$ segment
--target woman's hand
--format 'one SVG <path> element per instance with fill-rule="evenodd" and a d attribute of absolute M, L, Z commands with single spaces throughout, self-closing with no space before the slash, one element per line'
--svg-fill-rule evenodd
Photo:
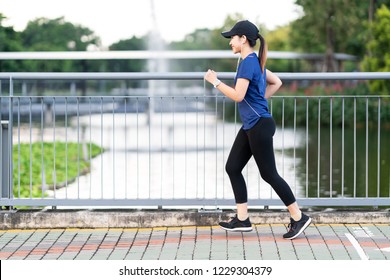
<path fill-rule="evenodd" d="M 214 71 L 210 69 L 209 69 L 204 76 L 204 79 L 210 83 L 213 84 L 217 79 L 217 73 Z"/>
<path fill-rule="evenodd" d="M 241 78 L 240 77 L 237 81 L 235 88 L 233 88 L 227 85 L 222 82 L 218 85 L 218 90 L 224 94 L 224 95 L 233 100 L 237 102 L 241 102 L 244 98 L 249 85 L 249 80 Z M 210 83 L 213 84 L 217 81 L 218 77 L 216 72 L 210 69 L 204 74 L 204 79 Z"/>

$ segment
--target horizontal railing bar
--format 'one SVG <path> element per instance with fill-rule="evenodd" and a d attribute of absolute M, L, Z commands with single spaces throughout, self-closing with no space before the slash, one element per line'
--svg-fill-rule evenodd
<path fill-rule="evenodd" d="M 203 80 L 205 72 L 114 72 L 91 72 L 87 73 L 73 72 L 60 73 L 46 72 L 5 72 L 0 74 L 0 79 L 27 80 Z M 284 81 L 293 80 L 375 80 L 390 79 L 390 72 L 327 72 L 309 73 L 305 72 L 297 73 L 280 72 L 275 74 Z M 219 72 L 218 77 L 222 79 L 234 79 L 235 72 Z"/>
<path fill-rule="evenodd" d="M 230 206 L 235 205 L 234 199 L 149 199 L 59 199 L 39 198 L 28 199 L 0 199 L 0 205 L 15 206 L 21 205 L 26 206 L 108 206 L 126 206 L 130 207 L 139 206 L 156 206 L 160 205 L 169 206 L 200 206 L 204 205 L 211 206 L 215 205 L 222 206 Z M 298 205 L 305 206 L 385 206 L 390 205 L 390 198 L 379 198 L 375 197 L 369 198 L 363 197 L 365 198 L 297 198 Z M 280 199 L 276 198 L 274 199 L 251 199 L 251 205 L 256 206 L 266 205 L 279 206 L 283 206 L 284 205 Z"/>
<path fill-rule="evenodd" d="M 213 94 L 208 93 L 205 95 L 185 95 L 181 96 L 175 95 L 164 95 L 160 94 L 152 96 L 144 95 L 104 95 L 82 96 L 67 96 L 63 95 L 53 96 L 33 95 L 25 96 L 1 96 L 5 100 L 10 98 L 14 100 L 17 99 L 22 101 L 25 99 L 31 99 L 34 101 L 37 99 L 44 101 L 45 104 L 49 103 L 50 104 L 54 101 L 66 101 L 72 104 L 79 99 L 84 99 L 91 100 L 92 104 L 100 104 L 100 100 L 102 99 L 107 102 L 125 99 L 141 99 L 139 100 L 147 99 L 145 100 L 154 99 L 170 99 L 174 98 L 180 99 L 184 99 L 188 101 L 193 101 L 198 99 L 209 98 L 209 97 L 221 99 L 225 99 L 228 101 L 232 101 L 223 95 L 216 96 Z M 291 96 L 281 95 L 275 95 L 270 98 L 275 99 L 356 99 L 371 99 L 386 98 L 390 98 L 390 95 L 367 95 L 362 96 L 350 95 L 336 95 L 318 96 L 314 95 L 310 96 L 290 95 Z"/>
<path fill-rule="evenodd" d="M 176 51 L 172 50 L 168 51 L 151 51 L 139 50 L 137 51 L 63 51 L 19 52 L 0 52 L 0 60 L 23 60 L 27 59 L 36 60 L 97 60 L 130 59 L 206 59 L 237 58 L 238 56 L 234 54 L 229 50 L 199 50 L 193 51 L 189 50 L 183 51 Z M 269 59 L 295 59 L 320 60 L 324 58 L 326 54 L 318 53 L 304 53 L 280 51 L 269 51 L 267 55 Z M 340 53 L 336 53 L 334 56 L 336 60 L 345 60 L 356 61 L 356 56 Z"/>

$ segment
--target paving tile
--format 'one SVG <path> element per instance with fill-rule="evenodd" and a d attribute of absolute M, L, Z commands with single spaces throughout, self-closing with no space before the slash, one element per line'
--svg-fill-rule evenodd
<path fill-rule="evenodd" d="M 161 260 L 172 260 L 176 259 L 177 253 L 179 246 L 180 239 L 181 233 L 181 228 L 168 228 L 166 232 L 166 233 L 163 246 L 161 248 L 160 254 L 158 258 Z"/>
<path fill-rule="evenodd" d="M 293 245 L 293 241 L 282 238 L 283 234 L 287 232 L 287 229 L 285 225 L 279 224 L 275 224 L 277 225 L 272 225 L 271 227 L 276 245 L 277 246 L 279 255 L 282 260 L 296 260 L 297 256 Z"/>
<path fill-rule="evenodd" d="M 345 246 L 331 226 L 327 224 L 322 224 L 320 225 L 316 225 L 315 227 L 323 240 L 332 258 L 332 259 L 339 260 L 349 260 L 351 259 L 349 254 Z M 315 251 L 316 258 L 320 259 L 317 255 L 318 253 L 319 252 Z M 311 243 L 313 243 L 312 240 Z"/>
<path fill-rule="evenodd" d="M 270 225 L 266 224 L 268 225 L 264 225 L 256 226 L 256 230 L 260 241 L 260 250 L 262 259 L 267 260 L 279 260 L 280 258 L 278 248 L 275 241 L 272 230 Z"/>
<path fill-rule="evenodd" d="M 330 251 L 326 243 L 320 234 L 319 234 L 315 237 L 311 236 L 311 237 L 307 239 L 307 243 L 295 244 L 295 248 L 297 252 L 298 259 L 313 260 L 333 260 L 333 256 Z M 313 227 L 312 226 L 314 232 L 315 229 L 317 228 Z M 304 254 L 307 257 L 303 257 Z"/>
<path fill-rule="evenodd" d="M 250 260 L 260 260 L 261 258 L 261 254 L 260 241 L 258 237 L 257 231 L 254 229 L 253 231 L 243 234 L 243 241 L 244 253 L 245 259 Z"/>
<path fill-rule="evenodd" d="M 343 224 L 332 224 L 331 227 L 342 244 L 347 252 L 351 260 L 360 260 L 359 254 L 357 252 L 353 246 L 348 239 L 346 235 L 346 233 L 350 233 L 347 227 Z"/>
<path fill-rule="evenodd" d="M 124 259 L 127 260 L 141 260 L 143 255 L 143 251 L 139 252 L 129 252 Z"/>
<path fill-rule="evenodd" d="M 390 224 L 375 224 L 375 226 L 378 231 L 378 236 L 382 236 L 381 241 L 379 247 L 381 248 L 379 248 L 384 254 L 387 260 L 390 260 Z"/>
<path fill-rule="evenodd" d="M 379 238 L 378 234 L 379 232 L 374 225 L 362 225 L 357 226 L 349 227 L 350 232 L 358 242 L 361 247 L 367 256 L 371 260 L 385 260 L 386 258 L 385 253 L 379 249 L 378 243 L 383 243 L 383 241 Z"/>
<path fill-rule="evenodd" d="M 60 255 L 62 256 L 59 256 L 58 260 L 74 260 L 77 254 L 77 252 L 64 252 L 64 253 Z"/>
<path fill-rule="evenodd" d="M 211 236 L 212 228 L 210 227 L 197 227 L 196 230 L 195 248 L 194 249 L 193 259 L 198 260 L 203 260 L 208 259 L 210 258 L 211 244 Z"/>
<path fill-rule="evenodd" d="M 217 227 L 187 227 L 140 229 L 60 229 L 20 230 L 0 231 L 0 259 L 21 260 L 107 260 L 212 260 L 320 260 L 359 260 L 361 256 L 347 237 L 348 234 L 352 235 L 371 260 L 390 260 L 390 224 L 311 224 L 299 238 L 292 240 L 285 240 L 282 236 L 286 231 L 286 224 L 263 224 L 254 226 L 254 231 L 247 233 L 227 232 Z"/>
<path fill-rule="evenodd" d="M 194 227 L 183 227 L 181 233 L 180 242 L 178 248 L 177 255 L 177 259 L 180 260 L 189 260 L 193 259 L 196 241 L 196 228 Z"/>
<path fill-rule="evenodd" d="M 156 229 L 152 229 L 152 230 L 148 244 L 145 249 L 145 252 L 143 258 L 145 260 L 158 260 L 163 246 L 166 238 L 166 228 L 154 228 Z"/>

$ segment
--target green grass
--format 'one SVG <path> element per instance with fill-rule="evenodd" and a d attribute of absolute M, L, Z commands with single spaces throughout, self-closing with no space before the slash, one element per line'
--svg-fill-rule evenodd
<path fill-rule="evenodd" d="M 31 197 L 37 198 L 46 196 L 45 190 L 42 190 L 42 170 L 44 170 L 46 190 L 54 187 L 58 188 L 66 185 L 66 183 L 74 181 L 78 176 L 88 173 L 90 169 L 90 159 L 104 152 L 102 148 L 92 143 L 85 143 L 83 149 L 83 144 L 58 142 L 36 142 L 31 144 L 22 144 L 14 145 L 13 150 L 13 191 L 14 197 L 22 198 Z"/>

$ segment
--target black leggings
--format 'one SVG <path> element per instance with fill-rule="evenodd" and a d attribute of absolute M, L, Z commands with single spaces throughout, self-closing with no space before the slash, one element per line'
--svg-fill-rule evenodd
<path fill-rule="evenodd" d="M 275 122 L 273 118 L 261 118 L 253 128 L 246 130 L 240 129 L 237 135 L 229 155 L 226 165 L 226 171 L 231 181 L 236 203 L 246 203 L 248 199 L 246 184 L 242 172 L 243 169 L 251 157 L 253 155 L 260 172 L 261 177 L 268 183 L 270 184 L 286 206 L 288 206 L 296 201 L 290 187 L 278 173 L 276 168 L 273 145 L 273 136 L 275 132 Z"/>

